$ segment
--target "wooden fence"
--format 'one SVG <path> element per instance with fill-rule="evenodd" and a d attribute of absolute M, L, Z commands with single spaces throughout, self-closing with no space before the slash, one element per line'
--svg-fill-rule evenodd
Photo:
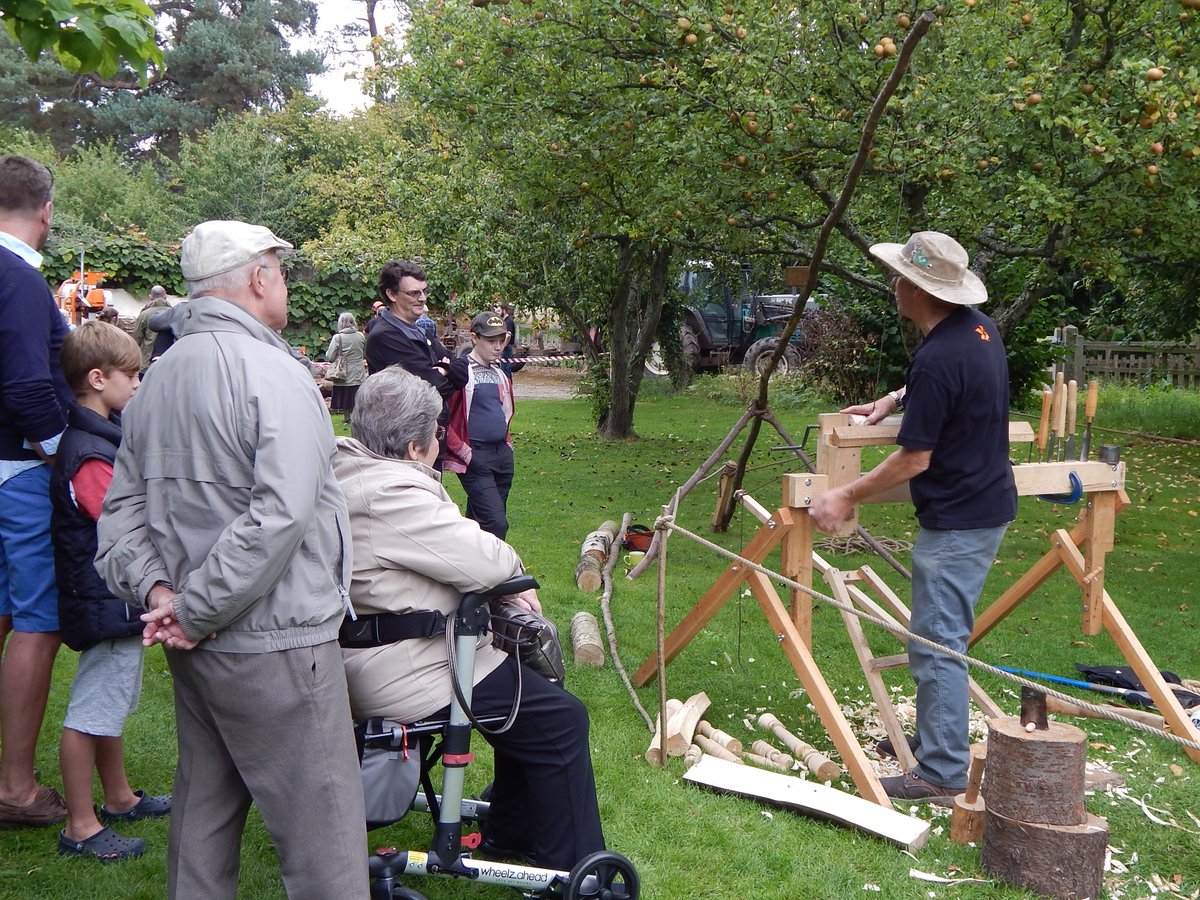
<path fill-rule="evenodd" d="M 1081 385 L 1091 378 L 1134 381 L 1144 384 L 1168 382 L 1179 388 L 1200 389 L 1200 338 L 1188 344 L 1164 342 L 1120 342 L 1086 341 L 1073 325 L 1055 333 L 1055 340 L 1066 344 L 1069 349 L 1062 367 L 1068 380 L 1075 378 Z"/>

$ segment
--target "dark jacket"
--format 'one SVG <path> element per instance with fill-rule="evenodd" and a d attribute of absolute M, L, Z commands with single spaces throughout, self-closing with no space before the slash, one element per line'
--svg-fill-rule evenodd
<path fill-rule="evenodd" d="M 0 401 L 0 460 L 34 460 L 38 458 L 34 452 L 22 446 L 25 441 L 44 441 L 60 433 L 66 425 L 66 412 L 73 396 L 61 373 L 59 355 L 67 328 L 46 281 L 36 269 L 6 248 L 0 247 Z"/>
<path fill-rule="evenodd" d="M 98 459 L 113 464 L 121 437 L 120 415 L 116 413 L 107 420 L 90 409 L 74 404 L 68 412 L 69 426 L 60 442 L 55 466 L 52 470 L 50 491 L 53 508 L 51 525 L 59 599 L 58 608 L 61 634 L 64 643 L 73 650 L 81 651 L 103 640 L 133 636 L 142 633 L 141 611 L 114 597 L 93 564 L 97 548 L 97 523 L 77 506 L 72 496 L 70 482 L 87 460 Z"/>
<path fill-rule="evenodd" d="M 449 355 L 445 347 L 436 339 L 431 340 L 422 333 L 419 341 L 404 331 L 400 320 L 387 310 L 380 315 L 380 322 L 369 331 L 366 343 L 366 360 L 369 373 L 373 374 L 391 365 L 396 364 L 427 381 L 436 389 L 444 401 L 466 382 L 461 377 L 457 378 L 453 375 L 449 378 L 433 365 Z"/>

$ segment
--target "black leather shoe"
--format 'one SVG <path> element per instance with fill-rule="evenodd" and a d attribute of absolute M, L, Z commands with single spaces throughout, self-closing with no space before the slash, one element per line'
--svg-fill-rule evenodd
<path fill-rule="evenodd" d="M 892 742 L 889 738 L 881 741 L 876 745 L 875 749 L 878 754 L 889 758 L 898 759 Z M 908 735 L 906 738 L 910 751 L 915 755 L 920 744 L 918 735 Z"/>
<path fill-rule="evenodd" d="M 917 803 L 928 802 L 938 805 L 947 806 L 953 805 L 954 797 L 966 788 L 953 789 L 930 783 L 911 770 L 900 775 L 881 778 L 880 781 L 886 794 L 893 799 Z"/>

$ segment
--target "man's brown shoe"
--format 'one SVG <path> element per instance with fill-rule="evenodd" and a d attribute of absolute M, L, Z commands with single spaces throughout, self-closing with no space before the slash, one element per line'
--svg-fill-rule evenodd
<path fill-rule="evenodd" d="M 0 827 L 4 828 L 44 826 L 65 821 L 66 815 L 66 807 L 60 795 L 53 788 L 39 785 L 34 801 L 26 806 L 22 807 L 0 800 Z"/>
<path fill-rule="evenodd" d="M 901 775 L 885 777 L 880 780 L 886 794 L 893 799 L 917 803 L 928 802 L 938 805 L 951 806 L 955 796 L 965 788 L 952 789 L 933 784 L 922 778 L 913 771 L 908 771 Z"/>

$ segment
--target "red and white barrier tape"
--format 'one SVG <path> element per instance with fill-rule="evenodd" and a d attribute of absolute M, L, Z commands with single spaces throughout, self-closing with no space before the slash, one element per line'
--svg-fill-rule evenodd
<path fill-rule="evenodd" d="M 560 354 L 552 356 L 530 357 L 503 359 L 499 360 L 500 363 L 535 363 L 570 362 L 586 360 L 586 355 L 582 353 L 575 353 L 571 354 Z M 607 353 L 599 354 L 604 357 Z"/>

